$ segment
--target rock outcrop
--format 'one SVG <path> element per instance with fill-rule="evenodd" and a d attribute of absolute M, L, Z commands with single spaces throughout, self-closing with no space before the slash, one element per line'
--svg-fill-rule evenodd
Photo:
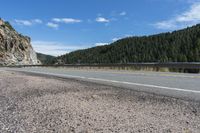
<path fill-rule="evenodd" d="M 30 43 L 30 38 L 26 36 L 24 36 L 16 32 L 15 30 L 8 22 L 4 22 L 4 21 L 0 19 L 0 65 L 6 66 L 13 65 L 34 65 L 39 64 L 39 61 L 37 60 L 37 56 Z"/>

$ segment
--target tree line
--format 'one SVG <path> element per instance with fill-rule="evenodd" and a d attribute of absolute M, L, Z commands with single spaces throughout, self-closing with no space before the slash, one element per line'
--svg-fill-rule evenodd
<path fill-rule="evenodd" d="M 200 24 L 185 29 L 172 32 L 158 34 L 156 35 L 137 37 L 130 37 L 119 40 L 109 45 L 104 46 L 100 46 L 82 50 L 75 51 L 58 57 L 55 59 L 61 61 L 65 64 L 92 64 L 97 63 L 95 64 L 108 63 L 131 63 L 138 62 L 136 63 L 145 62 L 200 62 Z"/>

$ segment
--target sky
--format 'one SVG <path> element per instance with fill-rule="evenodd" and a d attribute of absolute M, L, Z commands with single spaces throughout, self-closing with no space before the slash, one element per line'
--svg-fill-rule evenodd
<path fill-rule="evenodd" d="M 31 42 L 36 52 L 57 56 L 79 49 L 83 49 L 102 45 L 106 45 L 124 37 L 149 35 L 176 30 L 200 23 L 200 0 L 0 0 L 0 17 L 5 20 L 10 22 L 18 32 L 31 37 Z"/>

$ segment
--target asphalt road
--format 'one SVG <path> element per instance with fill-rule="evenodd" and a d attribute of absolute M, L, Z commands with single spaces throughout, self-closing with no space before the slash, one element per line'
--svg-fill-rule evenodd
<path fill-rule="evenodd" d="M 28 72 L 38 74 L 42 74 L 66 78 L 71 78 L 80 79 L 86 81 L 101 83 L 103 84 L 116 86 L 117 87 L 121 87 L 131 89 L 138 91 L 142 91 L 150 93 L 154 93 L 156 94 L 169 96 L 178 98 L 194 100 L 200 100 L 200 74 L 187 74 L 179 73 L 157 72 L 143 72 L 137 71 L 135 72 L 131 71 L 97 70 L 86 70 L 82 69 L 82 70 L 62 68 L 47 68 L 33 67 L 31 68 L 0 68 L 0 70 L 12 70 L 17 71 Z"/>

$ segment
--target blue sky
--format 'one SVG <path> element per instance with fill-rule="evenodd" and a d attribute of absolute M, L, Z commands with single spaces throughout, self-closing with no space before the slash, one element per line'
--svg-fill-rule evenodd
<path fill-rule="evenodd" d="M 200 0 L 16 0 L 1 0 L 0 9 L 0 17 L 10 22 L 15 28 L 19 32 L 32 38 L 32 45 L 37 52 L 54 55 L 59 55 L 79 49 L 82 49 L 99 45 L 104 45 L 112 42 L 118 39 L 129 36 L 138 36 L 154 34 L 162 32 L 170 31 L 179 29 L 199 23 L 200 23 Z"/>

